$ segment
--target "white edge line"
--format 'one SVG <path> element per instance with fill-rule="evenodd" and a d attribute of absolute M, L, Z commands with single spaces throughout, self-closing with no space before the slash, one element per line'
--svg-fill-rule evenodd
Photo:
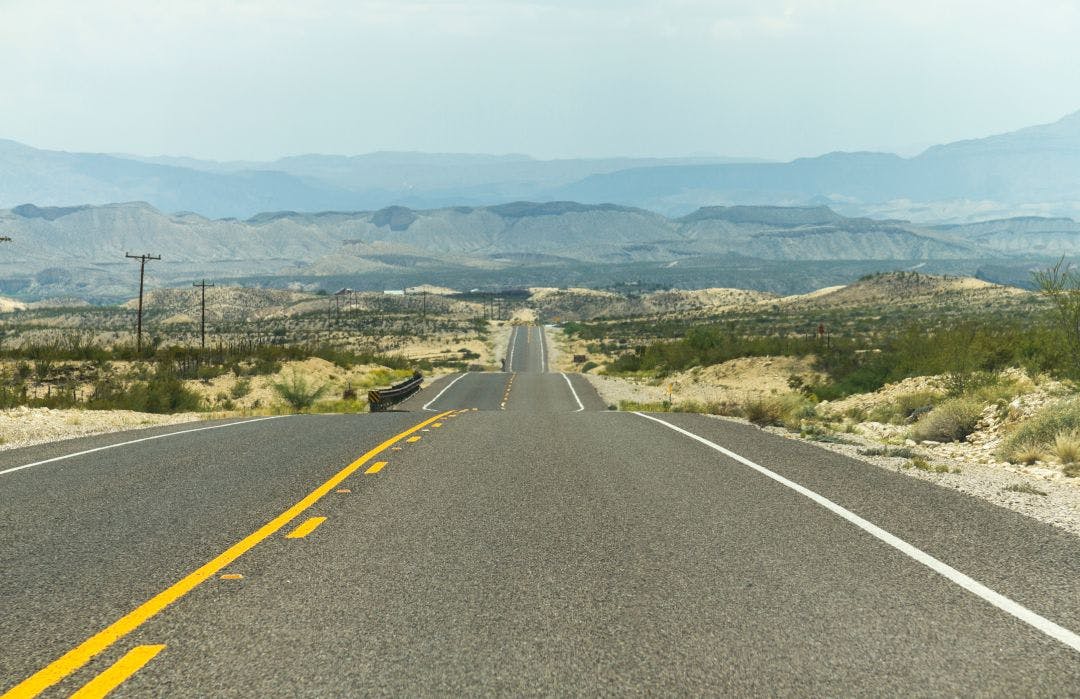
<path fill-rule="evenodd" d="M 709 447 L 749 467 L 810 499 L 918 562 L 930 568 L 959 586 L 1076 651 L 1080 653 L 1080 635 L 1055 623 L 979 582 L 821 495 L 702 437 L 660 419 L 638 412 L 634 414 L 661 424 Z"/>
<path fill-rule="evenodd" d="M 463 373 L 454 379 L 446 386 L 430 401 L 423 406 L 422 405 L 422 410 L 435 412 L 439 412 L 428 407 L 435 402 L 458 381 L 465 377 L 468 373 Z"/>
<path fill-rule="evenodd" d="M 564 372 L 559 372 L 565 380 L 569 387 L 572 393 L 574 398 L 578 405 L 578 410 L 573 412 L 579 412 L 584 410 L 584 407 L 569 378 Z"/>
<path fill-rule="evenodd" d="M 506 371 L 510 373 L 514 373 L 512 367 L 518 327 L 516 325 L 511 332 L 509 344 L 509 354 L 507 362 Z"/>
<path fill-rule="evenodd" d="M 545 345 L 545 333 L 542 325 L 538 326 L 541 355 L 541 373 L 548 373 Z"/>
<path fill-rule="evenodd" d="M 277 419 L 290 416 L 280 415 L 252 419 L 236 422 L 177 431 L 104 446 L 69 454 L 10 468 L 0 471 L 0 476 L 10 473 L 37 466 L 124 446 L 149 441 L 190 433 L 242 425 L 266 420 Z M 97 435 L 85 435 L 88 437 Z"/>

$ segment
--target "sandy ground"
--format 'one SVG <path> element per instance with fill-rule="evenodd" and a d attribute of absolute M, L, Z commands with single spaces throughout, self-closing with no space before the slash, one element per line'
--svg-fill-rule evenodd
<path fill-rule="evenodd" d="M 608 405 L 618 405 L 620 401 L 651 403 L 670 401 L 676 404 L 691 401 L 700 403 L 719 402 L 739 403 L 762 396 L 790 392 L 789 379 L 792 375 L 811 377 L 815 374 L 808 359 L 784 357 L 735 359 L 721 364 L 677 373 L 660 381 L 649 379 L 616 378 L 590 373 L 584 374 Z"/>
<path fill-rule="evenodd" d="M 170 415 L 154 415 L 129 411 L 96 411 L 71 409 L 53 410 L 46 408 L 20 408 L 0 411 L 0 451 L 65 439 L 153 426 L 190 422 L 205 419 L 208 415 L 200 413 L 185 413 Z"/>

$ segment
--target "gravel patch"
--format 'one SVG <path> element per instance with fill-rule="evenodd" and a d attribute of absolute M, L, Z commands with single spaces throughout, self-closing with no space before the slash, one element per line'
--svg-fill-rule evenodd
<path fill-rule="evenodd" d="M 169 415 L 150 414 L 130 411 L 84 410 L 73 409 L 53 410 L 46 408 L 34 408 L 20 407 L 0 412 L 0 450 L 8 450 L 59 440 L 148 427 L 197 421 L 204 419 L 207 415 L 200 413 L 184 413 Z"/>
<path fill-rule="evenodd" d="M 834 435 L 856 444 L 836 444 L 811 440 L 786 429 L 770 427 L 764 430 L 785 438 L 814 441 L 818 446 L 910 477 L 924 480 L 974 496 L 1080 536 L 1080 479 L 1062 477 L 1059 470 L 1002 463 L 985 463 L 956 456 L 945 456 L 932 445 L 907 447 L 927 460 L 932 466 L 943 466 L 950 470 L 946 474 L 909 467 L 910 459 L 901 457 L 871 456 L 860 454 L 860 450 L 884 447 L 881 443 L 851 434 Z M 719 419 L 734 420 L 748 424 L 744 419 L 710 416 Z"/>

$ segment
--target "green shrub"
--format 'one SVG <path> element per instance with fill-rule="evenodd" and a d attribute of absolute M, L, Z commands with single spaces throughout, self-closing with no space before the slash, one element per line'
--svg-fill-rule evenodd
<path fill-rule="evenodd" d="M 944 400 L 944 396 L 938 391 L 918 391 L 898 396 L 895 402 L 877 407 L 870 413 L 869 417 L 872 421 L 885 423 L 902 424 L 909 422 L 916 416 L 929 412 L 935 406 Z"/>
<path fill-rule="evenodd" d="M 1006 460 L 1015 463 L 1022 462 L 1022 458 L 1030 457 L 1034 452 L 1050 452 L 1059 435 L 1080 432 L 1080 397 L 1056 402 L 1046 406 L 1029 419 L 1022 423 L 1006 437 L 998 454 Z"/>
<path fill-rule="evenodd" d="M 290 407 L 295 411 L 299 412 L 311 407 L 316 401 L 326 393 L 329 387 L 325 384 L 317 386 L 310 383 L 306 377 L 294 370 L 287 379 L 277 382 L 273 382 L 271 385 L 276 394 Z"/>
<path fill-rule="evenodd" d="M 585 361 L 580 370 L 581 373 L 587 373 L 598 366 L 600 366 L 594 361 Z"/>
<path fill-rule="evenodd" d="M 240 399 L 251 393 L 251 380 L 247 378 L 239 378 L 230 390 L 230 394 L 233 399 Z"/>
<path fill-rule="evenodd" d="M 967 398 L 953 398 L 943 402 L 921 418 L 913 427 L 911 437 L 917 441 L 953 442 L 962 440 L 974 431 L 983 411 L 983 404 L 976 400 Z"/>
<path fill-rule="evenodd" d="M 90 399 L 86 403 L 86 408 L 97 409 L 130 410 L 134 411 L 165 414 L 202 410 L 202 399 L 198 394 L 186 388 L 181 380 L 171 371 L 160 368 L 153 373 L 141 374 L 144 378 L 127 385 L 114 378 L 103 378 L 94 383 Z"/>

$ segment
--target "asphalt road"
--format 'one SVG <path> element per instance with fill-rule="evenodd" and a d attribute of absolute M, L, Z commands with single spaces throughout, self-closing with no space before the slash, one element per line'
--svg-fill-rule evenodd
<path fill-rule="evenodd" d="M 451 376 L 428 387 L 392 414 L 299 416 L 130 432 L 0 453 L 0 686 L 12 696 L 102 696 L 227 697 L 485 694 L 942 695 L 1057 696 L 1080 695 L 1080 588 L 1080 539 L 973 498 L 736 423 L 691 415 L 643 415 L 609 412 L 583 378 L 548 372 L 545 339 L 536 327 L 516 329 L 508 353 L 508 372 Z"/>

